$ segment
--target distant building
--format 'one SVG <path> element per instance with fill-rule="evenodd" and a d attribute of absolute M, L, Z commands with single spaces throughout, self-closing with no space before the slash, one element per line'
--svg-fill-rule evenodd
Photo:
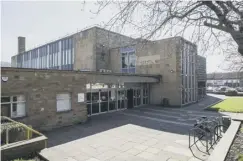
<path fill-rule="evenodd" d="M 11 63 L 7 62 L 5 62 L 1 61 L 1 67 L 11 67 Z"/>
<path fill-rule="evenodd" d="M 239 87 L 239 86 L 243 87 L 243 72 L 229 72 L 225 73 L 211 73 L 207 74 L 207 86 L 224 86 L 235 87 Z"/>

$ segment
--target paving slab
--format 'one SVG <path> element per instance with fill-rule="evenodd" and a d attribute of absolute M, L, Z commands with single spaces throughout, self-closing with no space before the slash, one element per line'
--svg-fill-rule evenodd
<path fill-rule="evenodd" d="M 90 117 L 86 124 L 80 125 L 75 125 L 71 127 L 60 129 L 46 134 L 49 139 L 50 144 L 47 150 L 43 150 L 41 154 L 48 159 L 53 160 L 62 160 L 73 159 L 79 161 L 129 161 L 161 161 L 171 159 L 183 161 L 193 160 L 192 154 L 188 147 L 188 131 L 193 125 L 194 119 L 205 113 L 199 113 L 200 111 L 193 110 L 190 112 L 184 109 L 162 109 L 152 106 L 147 106 L 144 108 L 136 108 L 132 111 L 128 110 Z"/>

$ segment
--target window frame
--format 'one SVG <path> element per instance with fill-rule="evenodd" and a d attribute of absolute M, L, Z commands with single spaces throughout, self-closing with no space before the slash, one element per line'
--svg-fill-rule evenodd
<path fill-rule="evenodd" d="M 126 51 L 120 52 L 121 56 L 121 72 L 124 73 L 136 73 L 136 52 L 135 50 L 133 51 Z M 131 64 L 133 61 L 134 66 L 131 66 Z M 123 64 L 125 64 L 125 67 L 123 67 Z M 124 62 L 123 60 L 124 58 Z"/>
<path fill-rule="evenodd" d="M 1 100 L 3 97 L 8 97 L 10 98 L 10 102 L 1 102 L 1 105 L 8 104 L 10 104 L 10 117 L 12 118 L 16 118 L 25 117 L 26 115 L 26 96 L 24 95 L 14 95 L 10 96 L 1 96 Z M 16 104 L 21 103 L 21 104 L 24 103 L 24 106 L 25 110 L 24 115 L 13 115 L 13 104 L 15 104 L 16 102 Z M 14 97 L 19 97 L 17 96 L 22 96 L 24 97 L 24 101 L 17 101 L 19 100 L 14 101 L 13 98 Z M 17 111 L 17 108 L 16 109 Z"/>

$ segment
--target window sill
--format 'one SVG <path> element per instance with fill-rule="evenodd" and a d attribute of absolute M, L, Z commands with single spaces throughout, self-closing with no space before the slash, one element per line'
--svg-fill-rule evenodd
<path fill-rule="evenodd" d="M 15 117 L 11 117 L 11 119 L 16 120 L 20 120 L 28 117 L 26 114 L 25 116 Z"/>
<path fill-rule="evenodd" d="M 62 111 L 58 111 L 56 112 L 57 114 L 68 113 L 72 111 L 72 109 L 68 110 Z"/>

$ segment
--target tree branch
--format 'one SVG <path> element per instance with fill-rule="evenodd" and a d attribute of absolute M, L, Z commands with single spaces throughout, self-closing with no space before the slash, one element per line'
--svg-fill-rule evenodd
<path fill-rule="evenodd" d="M 240 15 L 241 19 L 243 19 L 243 11 L 241 11 L 235 7 L 231 1 L 227 1 L 226 4 L 236 13 Z"/>

